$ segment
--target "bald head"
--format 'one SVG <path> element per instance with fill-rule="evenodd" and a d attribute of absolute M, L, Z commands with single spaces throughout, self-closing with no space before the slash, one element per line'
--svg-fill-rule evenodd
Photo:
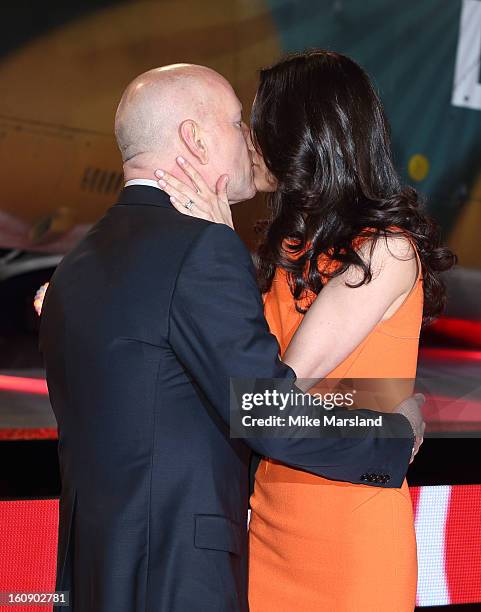
<path fill-rule="evenodd" d="M 242 107 L 232 87 L 226 79 L 210 68 L 188 64 L 176 64 L 151 70 L 139 76 L 129 84 L 122 97 L 116 113 L 115 130 L 117 141 L 123 159 L 125 180 L 136 179 L 155 179 L 155 169 L 162 169 L 182 180 L 186 179 L 175 160 L 180 154 L 193 164 L 210 186 L 214 188 L 219 177 L 224 174 L 229 174 L 228 197 L 233 202 L 251 198 L 255 193 L 252 170 L 245 134 L 246 127 L 242 122 Z"/>
<path fill-rule="evenodd" d="M 215 115 L 217 106 L 223 94 L 233 92 L 229 82 L 211 68 L 188 64 L 174 64 L 145 72 L 132 81 L 125 90 L 117 110 L 115 121 L 115 133 L 124 163 L 141 154 L 153 154 L 171 149 L 179 140 L 179 128 L 182 122 L 189 119 L 201 125 L 207 125 Z"/>

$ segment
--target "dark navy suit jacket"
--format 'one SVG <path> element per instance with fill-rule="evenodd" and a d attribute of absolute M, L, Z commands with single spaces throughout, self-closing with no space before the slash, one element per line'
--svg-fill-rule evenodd
<path fill-rule="evenodd" d="M 172 207 L 167 196 L 155 187 L 131 186 L 59 265 L 47 291 L 41 323 L 40 347 L 44 354 L 50 398 L 58 423 L 62 483 L 56 589 L 69 590 L 74 612 L 243 612 L 247 611 L 246 519 L 249 489 L 248 470 L 252 450 L 329 478 L 358 483 L 366 470 L 392 476 L 389 483 L 374 485 L 400 487 L 407 469 L 413 440 L 408 421 L 400 415 L 385 415 L 387 426 L 396 425 L 406 437 L 386 440 L 367 433 L 363 439 L 232 439 L 229 435 L 229 377 L 294 378 L 294 372 L 279 361 L 277 340 L 268 331 L 249 253 L 235 232 L 226 226 L 182 215 Z"/>

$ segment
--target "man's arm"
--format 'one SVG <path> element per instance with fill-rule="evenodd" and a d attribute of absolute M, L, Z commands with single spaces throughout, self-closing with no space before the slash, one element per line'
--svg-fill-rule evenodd
<path fill-rule="evenodd" d="M 279 347 L 275 338 L 269 331 L 263 312 L 262 300 L 257 286 L 252 262 L 249 253 L 236 233 L 226 225 L 212 224 L 204 229 L 189 249 L 178 276 L 171 303 L 169 339 L 174 352 L 225 422 L 229 423 L 230 405 L 229 378 L 295 380 L 295 372 L 279 360 Z M 389 475 L 388 481 L 376 483 L 385 486 L 400 487 L 406 473 L 413 446 L 413 434 L 408 420 L 400 414 L 383 414 L 385 433 L 395 430 L 398 437 L 385 438 L 373 427 L 363 428 L 363 437 L 351 438 L 333 436 L 313 438 L 246 438 L 245 442 L 258 453 L 328 478 L 366 484 L 366 473 Z M 350 416 L 377 416 L 376 412 L 362 411 L 350 411 Z"/>

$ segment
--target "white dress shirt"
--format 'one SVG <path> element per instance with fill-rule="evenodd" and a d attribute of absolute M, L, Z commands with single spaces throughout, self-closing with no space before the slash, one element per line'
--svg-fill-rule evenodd
<path fill-rule="evenodd" d="M 160 189 L 159 185 L 158 184 L 155 180 L 145 179 L 131 179 L 125 183 L 124 187 L 126 187 L 134 185 L 142 185 L 154 187 Z"/>

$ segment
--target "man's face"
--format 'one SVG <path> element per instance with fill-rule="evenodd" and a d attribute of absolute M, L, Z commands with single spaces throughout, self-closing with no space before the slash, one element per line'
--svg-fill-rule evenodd
<path fill-rule="evenodd" d="M 209 131 L 208 138 L 209 162 L 213 174 L 218 177 L 223 174 L 228 174 L 230 178 L 227 189 L 229 201 L 233 203 L 251 199 L 256 193 L 253 176 L 252 162 L 247 144 L 248 129 L 242 120 L 242 105 L 230 86 L 224 85 L 219 90 L 219 95 L 216 101 L 216 108 Z"/>
<path fill-rule="evenodd" d="M 268 169 L 261 153 L 255 148 L 249 131 L 246 137 L 247 138 L 253 169 L 253 174 L 255 187 L 257 192 L 273 192 L 277 190 L 278 184 L 277 180 Z"/>

